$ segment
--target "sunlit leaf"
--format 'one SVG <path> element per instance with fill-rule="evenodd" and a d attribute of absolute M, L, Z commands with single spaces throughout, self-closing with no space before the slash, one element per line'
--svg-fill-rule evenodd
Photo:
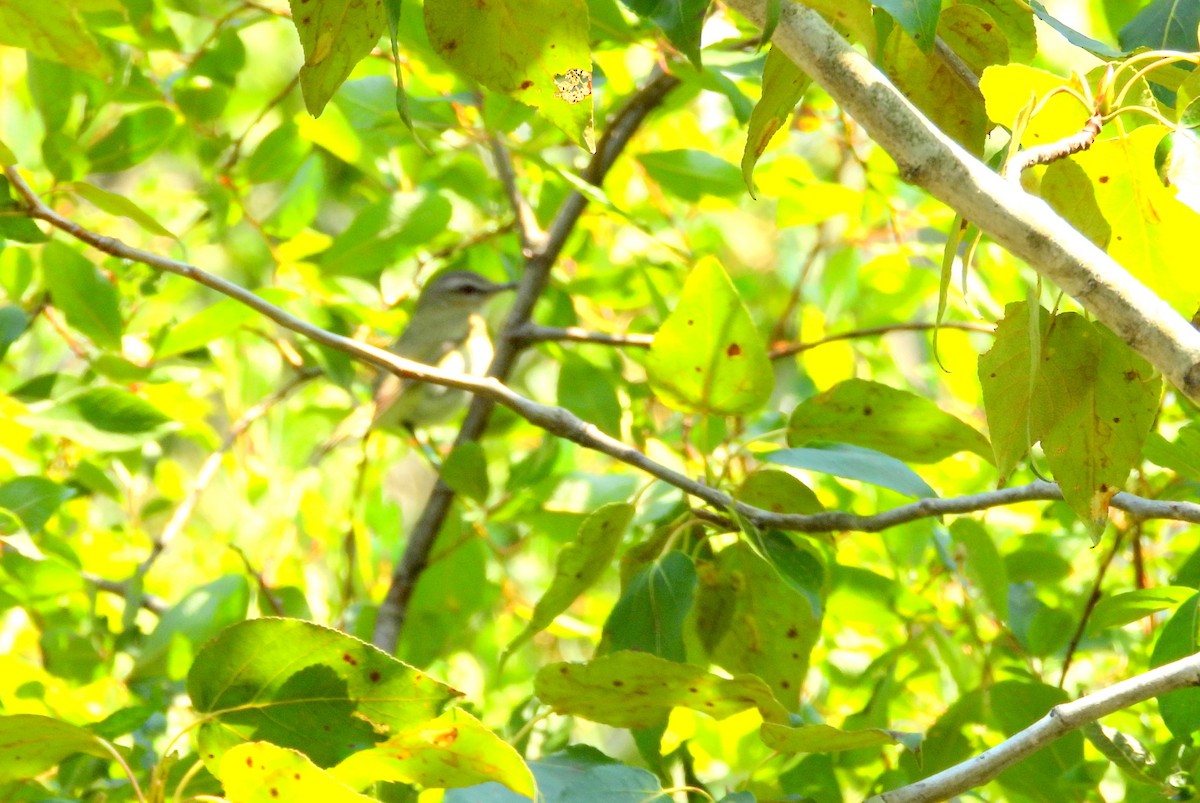
<path fill-rule="evenodd" d="M 314 116 L 319 116 L 332 96 L 350 74 L 356 64 L 375 47 L 385 30 L 386 18 L 382 3 L 371 3 L 360 0 L 322 0 L 316 3 L 305 0 L 289 0 L 292 19 L 296 26 L 304 54 L 304 64 L 300 71 L 300 84 L 308 111 Z"/>
<path fill-rule="evenodd" d="M 151 233 L 174 238 L 173 234 L 159 223 L 148 213 L 132 201 L 124 196 L 108 192 L 86 182 L 77 182 L 72 186 L 75 192 L 104 211 L 131 219 L 143 228 Z"/>
<path fill-rule="evenodd" d="M 1178 607 L 1160 630 L 1149 662 L 1151 667 L 1157 667 L 1195 654 L 1200 646 L 1197 636 L 1200 623 L 1197 612 L 1200 605 L 1200 595 L 1195 595 Z M 1158 697 L 1158 706 L 1163 722 L 1176 738 L 1187 739 L 1200 728 L 1200 688 L 1192 687 L 1173 691 Z"/>
<path fill-rule="evenodd" d="M 933 402 L 925 398 L 875 382 L 852 378 L 802 403 L 794 409 L 789 419 L 788 441 L 791 446 L 803 446 L 813 441 L 840 441 L 880 451 L 906 462 L 933 463 L 962 451 L 969 451 L 990 460 L 992 450 L 986 439 L 977 431 L 957 418 L 943 411 Z"/>
<path fill-rule="evenodd" d="M 741 165 L 742 175 L 748 190 L 754 195 L 753 171 L 757 162 L 776 133 L 787 121 L 811 83 L 811 79 L 804 73 L 778 48 L 772 47 L 766 57 L 762 78 L 762 94 L 750 117 Z"/>
<path fill-rule="evenodd" d="M 539 670 L 535 679 L 535 692 L 539 698 L 559 712 L 618 727 L 639 728 L 652 726 L 663 721 L 671 709 L 678 706 L 690 708 L 719 720 L 757 706 L 766 721 L 786 721 L 786 713 L 762 681 L 752 676 L 725 678 L 697 666 L 670 661 L 641 652 L 625 651 L 598 658 L 587 663 L 557 663 L 548 665 Z"/>
<path fill-rule="evenodd" d="M 706 258 L 699 262 L 688 277 L 675 308 L 656 333 L 647 363 L 651 387 L 664 403 L 683 411 L 727 415 L 752 411 L 766 402 L 773 388 L 773 372 L 761 338 L 728 276 L 714 259 Z"/>
<path fill-rule="evenodd" d="M 75 496 L 75 490 L 39 476 L 26 476 L 11 479 L 0 485 L 0 507 L 16 515 L 27 532 L 36 534 L 40 531 L 62 503 Z"/>
<path fill-rule="evenodd" d="M 743 193 L 744 185 L 736 167 L 726 161 L 704 151 L 684 149 L 643 154 L 638 157 L 648 174 L 666 190 L 685 200 L 697 202 L 705 195 L 731 197 Z"/>
<path fill-rule="evenodd" d="M 91 733 L 77 726 L 52 717 L 27 714 L 0 716 L 0 782 L 35 777 L 58 765 L 67 756 L 77 753 L 85 753 L 101 759 L 111 760 L 112 756 Z"/>
<path fill-rule="evenodd" d="M 812 725 L 793 727 L 777 723 L 765 722 L 760 730 L 764 743 L 772 749 L 784 753 L 818 753 L 835 752 L 897 743 L 899 739 L 895 732 L 879 729 L 843 730 L 827 725 Z"/>
<path fill-rule="evenodd" d="M 25 49 L 40 57 L 61 63 L 101 79 L 109 78 L 113 67 L 99 47 L 79 14 L 77 5 L 69 3 L 44 3 L 39 0 L 7 0 L 0 4 L 0 44 Z"/>
<path fill-rule="evenodd" d="M 1139 589 L 1101 598 L 1096 604 L 1089 622 L 1089 629 L 1094 633 L 1108 628 L 1123 626 L 1164 610 L 1175 607 L 1194 596 L 1195 589 L 1179 586 L 1163 586 L 1158 588 Z"/>
<path fill-rule="evenodd" d="M 123 171 L 144 161 L 165 145 L 175 131 L 175 114 L 168 109 L 160 105 L 146 107 L 123 116 L 107 134 L 87 150 L 86 155 L 93 172 L 106 173 Z"/>
<path fill-rule="evenodd" d="M 300 751 L 281 747 L 265 741 L 251 741 L 232 747 L 214 768 L 214 774 L 222 783 L 227 797 L 240 803 L 268 803 L 279 800 L 307 801 L 318 800 L 334 803 L 373 803 L 374 798 L 359 794 L 316 765 Z"/>
<path fill-rule="evenodd" d="M 426 28 L 432 45 L 451 65 L 479 83 L 532 107 L 590 151 L 595 147 L 593 126 L 592 65 L 588 41 L 588 9 L 585 0 L 498 0 L 479 4 L 464 0 L 427 0 L 424 7 Z"/>
<path fill-rule="evenodd" d="M 515 749 L 465 711 L 453 709 L 434 719 L 401 730 L 374 747 L 354 753 L 336 766 L 330 774 L 352 788 L 364 788 L 383 781 L 410 783 L 426 788 L 461 788 L 490 781 L 500 783 L 517 794 L 533 798 L 535 794 L 533 774 Z"/>
<path fill-rule="evenodd" d="M 389 738 L 394 732 L 432 720 L 457 692 L 367 644 L 337 631 L 299 620 L 257 619 L 231 626 L 201 649 L 188 675 L 187 687 L 194 709 L 205 717 L 196 734 L 200 754 L 207 766 L 218 767 L 224 754 L 237 745 L 260 739 L 299 750 L 320 767 L 329 767 L 360 749 L 371 747 Z"/>

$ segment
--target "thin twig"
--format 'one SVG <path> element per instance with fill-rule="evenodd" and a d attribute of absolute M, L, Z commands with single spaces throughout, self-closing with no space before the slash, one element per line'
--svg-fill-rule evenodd
<path fill-rule="evenodd" d="M 1118 528 L 1110 548 L 1098 567 L 1096 575 L 1093 579 L 1092 587 L 1079 620 L 1065 650 L 1058 685 L 1063 688 L 1076 651 L 1086 631 L 1096 606 L 1102 597 L 1102 585 L 1112 562 L 1123 545 L 1126 532 L 1124 528 Z M 1135 531 L 1140 530 L 1141 524 L 1140 520 L 1135 520 L 1133 527 Z"/>
<path fill-rule="evenodd" d="M 1057 141 L 1019 151 L 1008 161 L 1004 168 L 1004 176 L 1013 181 L 1019 182 L 1023 172 L 1032 166 L 1051 163 L 1087 149 L 1091 147 L 1102 128 L 1103 120 L 1101 111 L 1097 111 L 1088 118 L 1081 130 L 1075 134 Z"/>
<path fill-rule="evenodd" d="M 997 745 L 961 763 L 912 784 L 873 796 L 866 803 L 928 803 L 945 800 L 982 785 L 993 779 L 1005 769 L 1019 762 L 1063 735 L 1107 715 L 1169 692 L 1188 687 L 1200 686 L 1200 653 L 1162 666 L 1119 682 L 1106 689 L 1054 707 L 1041 719 Z"/>
<path fill-rule="evenodd" d="M 808 342 L 784 343 L 774 343 L 769 353 L 770 359 L 781 359 L 831 343 L 839 341 L 879 336 L 901 331 L 925 331 L 939 328 L 994 334 L 994 325 L 969 322 L 945 322 L 941 324 L 922 322 L 909 322 L 856 329 Z M 531 323 L 525 324 L 512 335 L 523 343 L 563 341 L 636 348 L 649 348 L 653 342 L 653 335 L 638 333 L 614 334 L 597 332 L 577 327 L 550 327 Z"/>
<path fill-rule="evenodd" d="M 935 52 L 942 62 L 960 83 L 973 93 L 980 100 L 985 99 L 980 87 L 980 79 L 968 64 L 946 43 L 942 37 L 938 36 L 935 40 Z"/>
<path fill-rule="evenodd" d="M 505 190 L 516 217 L 516 226 L 521 245 L 522 254 L 528 258 L 540 245 L 545 236 L 540 227 L 530 205 L 518 186 L 516 173 L 511 154 L 498 135 L 492 133 L 488 138 L 493 155 L 497 174 Z"/>
<path fill-rule="evenodd" d="M 129 596 L 129 584 L 106 579 L 84 571 L 81 575 L 85 581 L 94 586 L 97 590 L 125 598 Z M 162 615 L 169 607 L 166 601 L 154 595 L 143 593 L 139 595 L 139 606 L 158 616 Z"/>

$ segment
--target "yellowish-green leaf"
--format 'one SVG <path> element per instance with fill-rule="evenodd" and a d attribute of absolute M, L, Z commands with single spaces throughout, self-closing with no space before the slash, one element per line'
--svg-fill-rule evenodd
<path fill-rule="evenodd" d="M 307 110 L 314 116 L 320 115 L 328 101 L 349 75 L 357 63 L 371 52 L 386 29 L 387 19 L 382 3 L 365 0 L 289 0 L 293 21 L 297 28 L 305 60 L 300 72 L 300 83 Z"/>
<path fill-rule="evenodd" d="M 1109 238 L 1107 249 L 1110 255 L 1182 313 L 1189 315 L 1195 311 L 1200 293 L 1200 275 L 1195 270 L 1195 233 L 1200 230 L 1200 215 L 1175 197 L 1173 189 L 1163 186 L 1155 168 L 1154 151 L 1169 129 L 1156 125 L 1147 125 L 1132 131 L 1124 136 L 1097 142 L 1091 148 L 1072 157 L 1091 181 L 1099 209 L 1112 230 L 1121 236 Z"/>
<path fill-rule="evenodd" d="M 111 64 L 100 49 L 81 18 L 75 3 L 38 0 L 6 0 L 0 4 L 0 44 L 27 50 L 37 56 L 64 64 L 101 79 L 107 79 L 111 73 Z"/>
<path fill-rule="evenodd" d="M 334 803 L 374 803 L 375 799 L 359 794 L 316 765 L 301 752 L 261 741 L 238 745 L 225 753 L 215 774 L 224 787 L 224 797 L 237 803 L 276 803 L 283 801 Z"/>
<path fill-rule="evenodd" d="M 71 186 L 77 194 L 108 213 L 131 219 L 144 229 L 154 234 L 175 238 L 174 234 L 160 224 L 149 214 L 131 200 L 123 196 L 103 190 L 91 184 L 80 181 Z"/>
<path fill-rule="evenodd" d="M 827 725 L 812 725 L 793 727 L 778 723 L 764 722 L 760 730 L 764 743 L 770 748 L 781 753 L 826 753 L 898 743 L 902 734 L 878 728 L 846 731 Z"/>
<path fill-rule="evenodd" d="M 1028 62 L 1033 60 L 1037 54 L 1037 42 L 1033 10 L 1020 0 L 955 0 L 955 4 L 964 4 L 977 7 L 985 11 L 997 23 L 1007 40 L 1011 58 L 1016 62 Z"/>
<path fill-rule="evenodd" d="M 426 0 L 425 23 L 431 44 L 453 67 L 484 86 L 530 106 L 588 150 L 594 150 L 592 67 L 589 45 L 589 15 L 586 0 L 491 0 L 485 4 L 463 0 Z"/>
<path fill-rule="evenodd" d="M 1026 148 L 1053 142 L 1078 133 L 1091 113 L 1079 101 L 1061 92 L 1042 104 L 1044 100 L 1053 90 L 1070 85 L 1067 80 L 1058 75 L 1021 64 L 1007 64 L 986 67 L 980 80 L 980 90 L 984 93 L 987 115 L 993 122 L 1010 128 L 1033 97 L 1037 110 L 1026 126 L 1020 143 Z"/>
<path fill-rule="evenodd" d="M 558 663 L 544 666 L 535 677 L 535 695 L 559 712 L 623 728 L 645 728 L 661 723 L 673 707 L 687 707 L 719 720 L 751 708 L 758 708 L 765 721 L 787 722 L 787 713 L 761 679 L 751 676 L 722 677 L 697 666 L 679 663 L 641 652 L 621 651 L 584 663 Z"/>
<path fill-rule="evenodd" d="M 1002 483 L 1027 452 L 1033 441 L 1029 425 L 1029 408 L 1033 394 L 1035 362 L 1031 353 L 1030 318 L 1026 302 L 1007 305 L 1004 317 L 997 326 L 992 347 L 979 359 L 978 370 L 990 437 Z M 1049 318 L 1039 306 L 1039 314 L 1046 318 L 1042 324 L 1043 329 Z"/>
<path fill-rule="evenodd" d="M 987 440 L 977 431 L 957 418 L 941 410 L 932 400 L 868 380 L 850 379 L 806 401 L 795 408 L 789 420 L 788 441 L 791 446 L 803 446 L 814 441 L 831 441 L 849 443 L 883 452 L 905 462 L 934 463 L 961 451 L 970 451 L 991 461 L 992 449 Z"/>
<path fill-rule="evenodd" d="M 779 195 L 775 220 L 780 228 L 795 226 L 809 226 L 827 221 L 839 215 L 848 215 L 853 221 L 862 207 L 863 197 L 862 191 L 845 185 L 828 182 L 815 181 L 803 183 L 794 182 L 794 188 Z"/>
<path fill-rule="evenodd" d="M 626 503 L 612 503 L 595 510 L 581 524 L 576 539 L 561 549 L 556 560 L 554 578 L 544 595 L 538 600 L 528 625 L 506 649 L 505 654 L 510 653 L 534 635 L 549 626 L 558 615 L 562 613 L 587 589 L 612 567 L 616 552 L 635 512 L 635 507 Z"/>
<path fill-rule="evenodd" d="M 741 164 L 742 173 L 748 190 L 754 197 L 753 168 L 775 134 L 785 123 L 811 83 L 809 76 L 802 71 L 778 48 L 772 47 L 765 60 L 762 79 L 762 95 L 751 114 L 747 130 L 747 137 Z"/>
<path fill-rule="evenodd" d="M 736 495 L 737 499 L 746 504 L 776 513 L 797 514 L 811 514 L 821 512 L 824 508 L 812 490 L 794 476 L 784 471 L 769 469 L 762 469 L 751 474 L 743 483 Z"/>
<path fill-rule="evenodd" d="M 351 755 L 330 771 L 331 775 L 351 787 L 359 789 L 380 781 L 410 783 L 428 789 L 461 788 L 491 782 L 502 784 L 517 794 L 534 798 L 535 784 L 532 773 L 515 749 L 466 712 L 459 709 L 451 709 L 435 719 L 405 729 L 371 748 Z"/>
<path fill-rule="evenodd" d="M 1149 364 L 1104 327 L 1072 312 L 1056 317 L 1045 341 L 1030 412 L 1031 431 L 1042 443 L 1044 453 L 1067 503 L 1098 535 L 1106 523 L 1108 503 L 1112 496 L 1121 490 L 1131 469 L 1140 459 L 1142 447 L 1157 410 L 1162 381 Z"/>
<path fill-rule="evenodd" d="M 17 164 L 17 159 L 14 153 L 2 142 L 0 142 L 0 166 L 11 166 Z"/>
<path fill-rule="evenodd" d="M 751 673 L 767 682 L 775 698 L 790 710 L 798 709 L 800 690 L 807 672 L 810 653 L 819 636 L 821 617 L 804 594 L 790 585 L 777 570 L 743 541 L 722 550 L 712 562 L 702 562 L 696 567 L 699 579 L 695 624 L 700 638 L 713 661 L 729 671 Z"/>
<path fill-rule="evenodd" d="M 773 371 L 761 338 L 728 276 L 715 258 L 707 257 L 699 262 L 688 277 L 675 308 L 657 332 L 646 363 L 651 387 L 664 403 L 681 411 L 723 415 L 746 413 L 759 408 L 769 399 L 774 383 Z"/>
<path fill-rule="evenodd" d="M 37 776 L 53 768 L 69 755 L 84 753 L 104 759 L 112 758 L 95 736 L 82 728 L 51 717 L 36 715 L 13 715 L 0 717 L 0 783 Z"/>

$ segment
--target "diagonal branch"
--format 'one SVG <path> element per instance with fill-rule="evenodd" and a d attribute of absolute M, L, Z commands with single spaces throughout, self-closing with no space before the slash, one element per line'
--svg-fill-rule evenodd
<path fill-rule="evenodd" d="M 732 496 L 656 462 L 637 449 L 610 436 L 561 407 L 542 404 L 518 394 L 494 377 L 479 377 L 446 371 L 409 360 L 310 324 L 238 286 L 188 264 L 165 258 L 84 229 L 45 206 L 14 168 L 5 167 L 8 178 L 27 203 L 30 215 L 46 222 L 111 255 L 187 277 L 234 298 L 289 329 L 366 364 L 402 377 L 464 390 L 476 395 L 473 407 L 484 401 L 489 409 L 498 402 L 546 432 L 604 454 L 668 484 L 718 510 L 731 511 L 758 527 L 810 533 L 841 531 L 875 532 L 923 518 L 968 513 L 1021 502 L 1062 500 L 1058 485 L 1044 482 L 961 497 L 926 499 L 867 517 L 837 510 L 807 515 L 777 513 L 737 502 Z M 1200 524 L 1200 504 L 1175 501 L 1158 501 L 1118 492 L 1109 504 L 1142 519 L 1170 519 Z M 733 528 L 733 522 L 716 514 L 706 513 L 703 517 Z"/>
<path fill-rule="evenodd" d="M 772 41 L 817 83 L 894 159 L 903 180 L 922 186 L 1066 292 L 1150 362 L 1189 399 L 1200 404 L 1200 333 L 1183 317 L 1039 199 L 1029 195 L 951 141 L 923 116 L 867 58 L 838 35 L 818 13 L 799 3 L 785 3 Z M 727 0 L 729 5 L 760 25 L 766 20 L 768 0 Z"/>
<path fill-rule="evenodd" d="M 1041 719 L 1003 742 L 964 762 L 909 785 L 870 797 L 866 803 L 928 803 L 945 800 L 991 781 L 1004 770 L 1046 746 L 1059 737 L 1107 715 L 1174 690 L 1200 685 L 1200 653 L 1170 663 L 1120 682 L 1106 689 L 1054 707 Z"/>

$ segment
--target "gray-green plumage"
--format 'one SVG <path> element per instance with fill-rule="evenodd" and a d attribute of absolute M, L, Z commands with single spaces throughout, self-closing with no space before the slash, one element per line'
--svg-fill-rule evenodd
<path fill-rule="evenodd" d="M 406 328 L 388 350 L 401 357 L 454 372 L 481 375 L 492 359 L 492 347 L 484 319 L 479 313 L 485 302 L 497 293 L 514 288 L 515 284 L 497 284 L 471 271 L 455 270 L 436 275 L 423 289 Z M 372 402 L 357 409 L 335 429 L 334 433 L 314 454 L 313 463 L 348 439 L 364 437 L 371 428 L 419 427 L 442 422 L 452 417 L 465 402 L 466 392 L 432 384 L 403 379 L 389 373 L 381 373 L 376 381 Z"/>

